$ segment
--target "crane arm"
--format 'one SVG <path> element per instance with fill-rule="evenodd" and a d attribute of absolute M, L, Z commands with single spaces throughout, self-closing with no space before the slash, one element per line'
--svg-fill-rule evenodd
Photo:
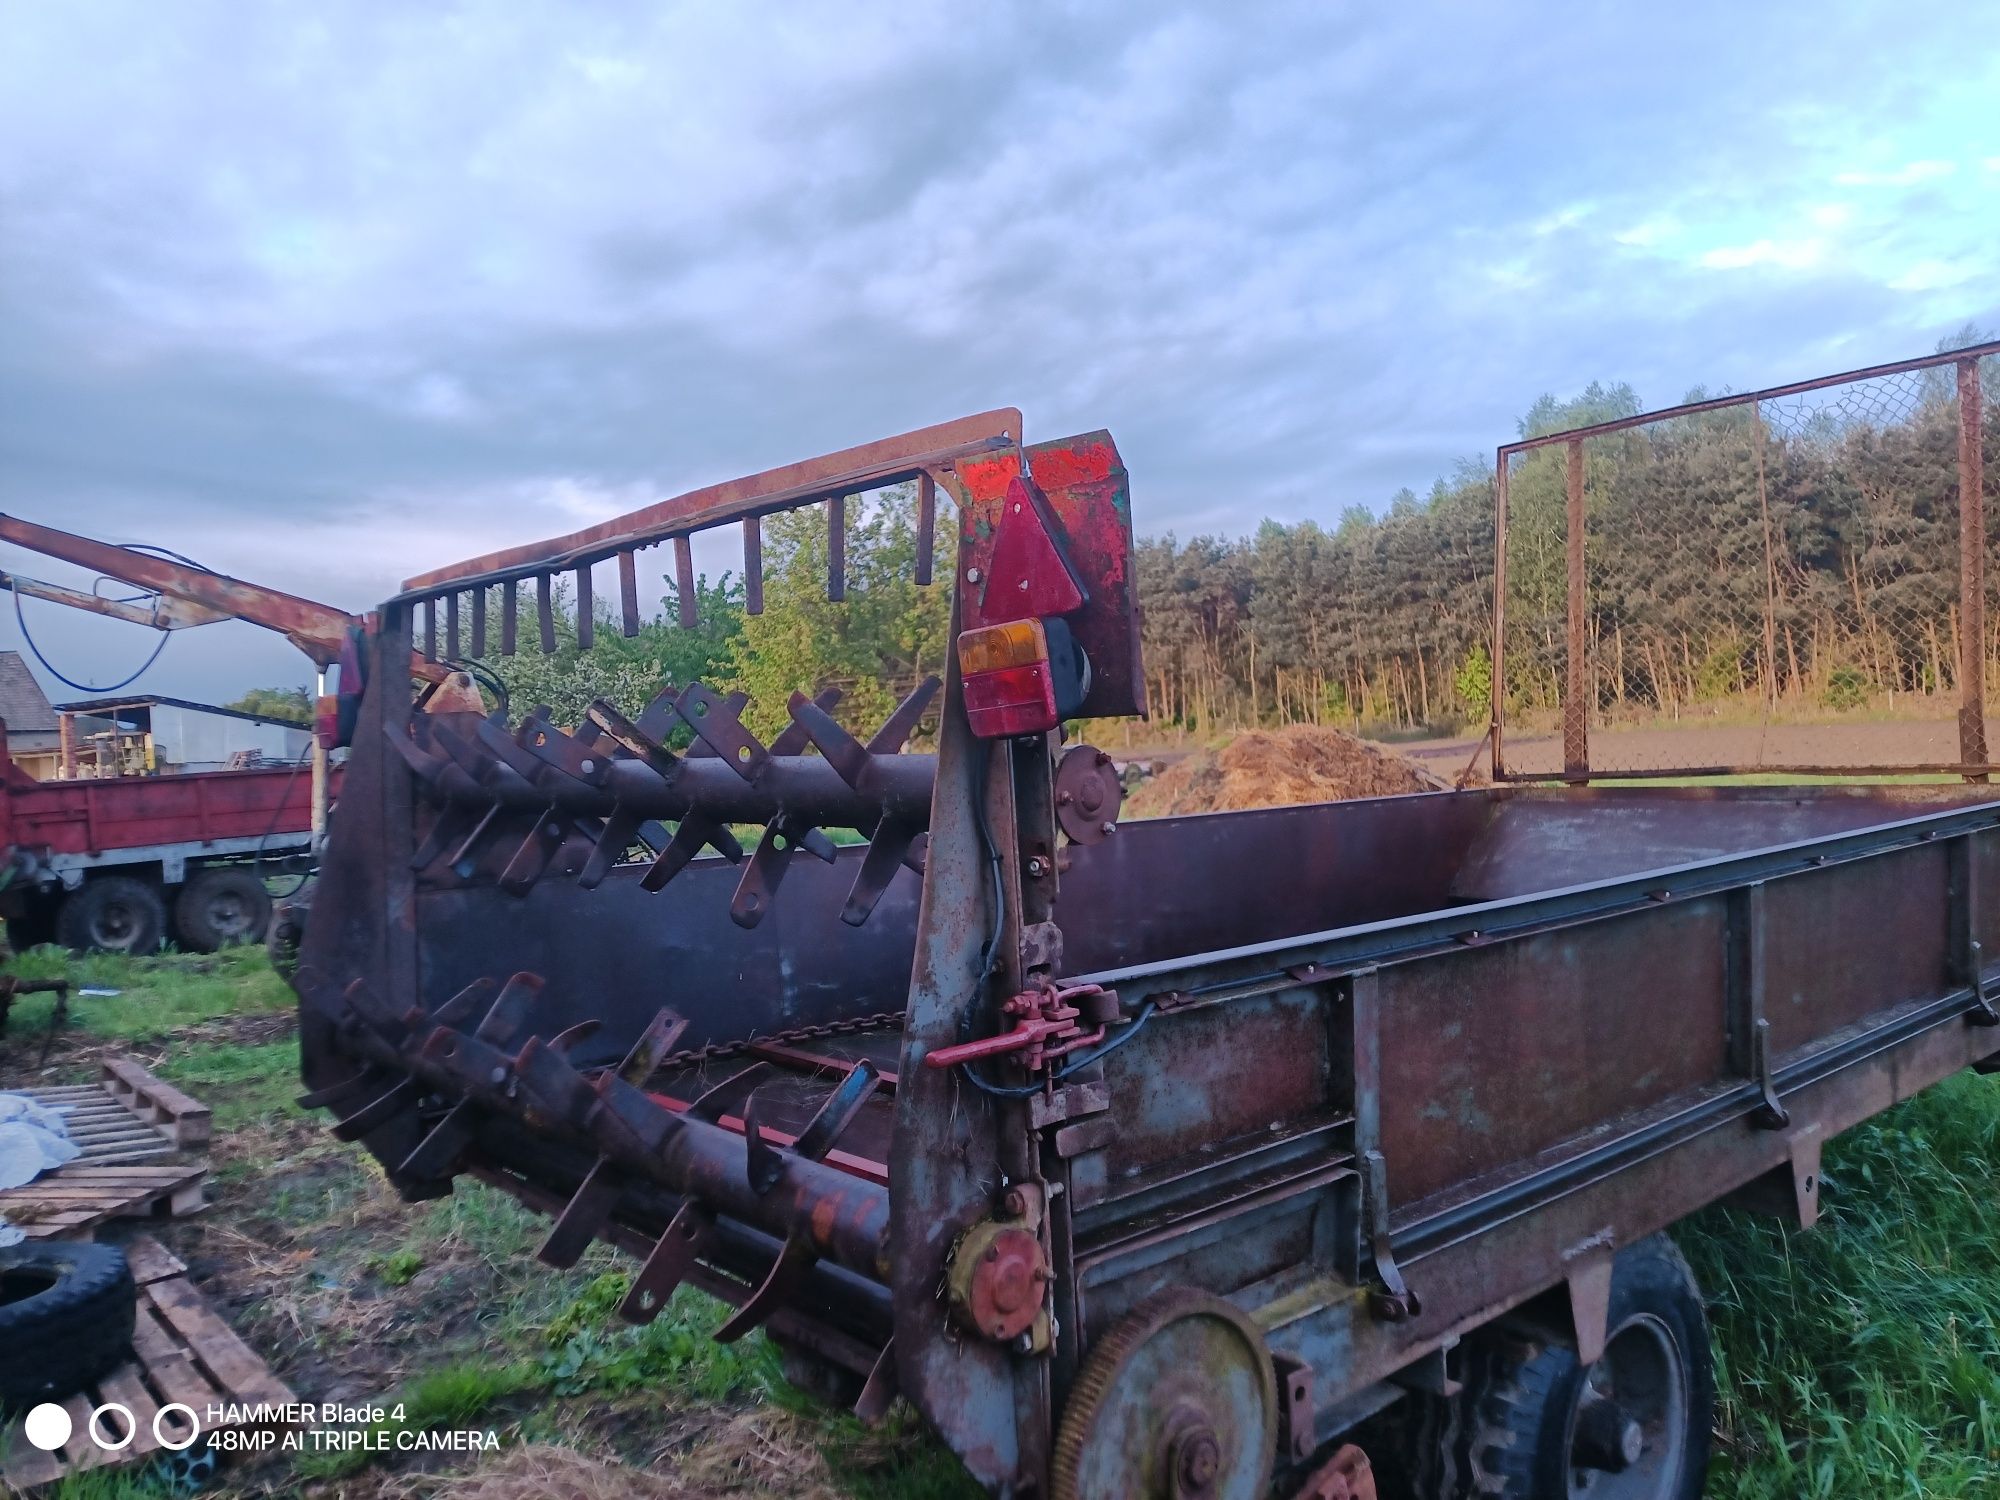
<path fill-rule="evenodd" d="M 169 629 L 224 618 L 242 619 L 284 635 L 322 669 L 338 659 L 346 633 L 360 622 L 355 617 L 333 607 L 270 588 L 0 514 L 0 539 L 70 562 L 160 595 L 160 602 L 151 609 L 104 600 L 92 595 L 40 583 L 23 591 L 98 613 Z"/>

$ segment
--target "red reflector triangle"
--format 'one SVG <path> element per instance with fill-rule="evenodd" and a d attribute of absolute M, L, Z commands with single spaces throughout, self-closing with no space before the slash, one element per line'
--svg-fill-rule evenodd
<path fill-rule="evenodd" d="M 981 611 L 982 623 L 1067 615 L 1084 604 L 1084 592 L 1048 526 L 1041 507 L 1025 479 L 1016 476 L 1009 485 L 996 531 Z"/>

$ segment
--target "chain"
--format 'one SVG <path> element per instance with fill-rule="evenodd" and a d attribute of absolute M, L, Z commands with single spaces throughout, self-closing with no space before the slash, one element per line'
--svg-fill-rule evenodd
<path fill-rule="evenodd" d="M 729 1042 L 712 1043 L 699 1048 L 685 1049 L 660 1058 L 655 1065 L 655 1072 L 743 1055 L 758 1044 L 788 1044 L 877 1031 L 900 1027 L 905 1019 L 902 1011 L 879 1013 L 780 1031 Z"/>

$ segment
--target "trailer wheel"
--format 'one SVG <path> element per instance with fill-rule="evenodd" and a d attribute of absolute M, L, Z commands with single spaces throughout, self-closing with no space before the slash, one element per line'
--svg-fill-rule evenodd
<path fill-rule="evenodd" d="M 150 955 L 160 947 L 166 924 L 165 903 L 157 884 L 128 876 L 106 875 L 93 878 L 64 898 L 57 922 L 59 940 L 74 952 L 102 951 Z"/>
<path fill-rule="evenodd" d="M 48 1241 L 0 1248 L 0 1408 L 29 1405 L 45 1399 L 68 1397 L 118 1363 L 131 1342 L 135 1324 L 135 1285 L 123 1251 L 116 1246 Z"/>
<path fill-rule="evenodd" d="M 1497 1338 L 1481 1341 L 1475 1387 L 1467 1389 L 1472 1411 L 1473 1494 L 1493 1500 L 1547 1500 L 1551 1497 L 1588 1497 L 1592 1500 L 1700 1500 L 1708 1458 L 1715 1375 L 1701 1293 L 1685 1260 L 1666 1236 L 1654 1236 L 1619 1253 L 1613 1267 L 1604 1355 L 1587 1368 L 1566 1345 L 1525 1345 Z"/>
<path fill-rule="evenodd" d="M 271 922 L 272 900 L 263 882 L 248 867 L 221 865 L 203 869 L 187 881 L 176 900 L 174 914 L 176 931 L 184 946 L 198 952 L 214 952 L 228 946 L 262 941 Z"/>

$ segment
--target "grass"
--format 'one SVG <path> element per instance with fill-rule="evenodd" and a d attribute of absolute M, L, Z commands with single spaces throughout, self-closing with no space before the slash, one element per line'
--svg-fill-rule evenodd
<path fill-rule="evenodd" d="M 141 959 L 105 954 L 76 957 L 57 947 L 45 946 L 17 955 L 11 962 L 12 972 L 27 978 L 70 978 L 74 986 L 116 990 L 116 995 L 86 996 L 73 993 L 69 1004 L 70 1027 L 104 1040 L 133 1041 L 171 1035 L 189 1026 L 231 1018 L 291 1012 L 296 998 L 272 969 L 261 947 L 241 946 L 210 955 L 170 953 Z M 55 997 L 42 994 L 22 996 L 16 1003 L 11 1024 L 25 1034 L 35 1034 L 47 1025 Z"/>
<path fill-rule="evenodd" d="M 210 958 L 88 959 L 80 979 L 123 992 L 78 1006 L 79 1037 L 137 1046 L 159 1072 L 211 1103 L 217 1114 L 216 1209 L 171 1231 L 183 1258 L 224 1267 L 211 1289 L 235 1293 L 234 1319 L 307 1398 L 403 1403 L 402 1428 L 491 1426 L 507 1444 L 547 1443 L 673 1472 L 748 1441 L 763 1457 L 735 1459 L 725 1493 L 807 1493 L 885 1500 L 958 1500 L 973 1493 L 960 1470 L 906 1410 L 873 1431 L 810 1402 L 783 1382 L 776 1349 L 759 1335 L 724 1347 L 709 1337 L 725 1313 L 714 1300 L 685 1290 L 650 1327 L 630 1329 L 614 1316 L 632 1267 L 601 1246 L 568 1274 L 533 1262 L 547 1221 L 477 1183 L 429 1204 L 400 1203 L 370 1158 L 331 1139 L 296 1109 L 297 1040 L 278 1022 L 290 999 L 254 949 Z M 1855 1495 L 1919 1495 L 1944 1500 L 2000 1495 L 2000 1200 L 1990 1188 L 2000 1161 L 2000 1079 L 1957 1077 L 1831 1142 L 1822 1167 L 1822 1224 L 1806 1233 L 1733 1210 L 1710 1209 L 1678 1232 L 1708 1292 L 1720 1375 L 1716 1457 L 1708 1493 L 1724 1500 L 1826 1500 Z M 358 1452 L 307 1454 L 280 1472 L 241 1476 L 281 1495 L 313 1482 L 336 1494 L 364 1466 L 387 1459 Z M 55 1491 L 62 1500 L 116 1500 L 160 1492 L 121 1470 L 84 1475 Z M 52 972 L 46 950 L 25 960 L 32 972 Z M 740 1491 L 735 1481 L 754 1469 L 769 1482 Z M 31 1016 L 18 1036 L 40 1040 Z"/>
<path fill-rule="evenodd" d="M 1990 1187 L 2000 1160 L 2000 1082 L 1961 1075 L 1849 1132 L 1828 1147 L 1821 1170 L 1822 1223 L 1804 1232 L 1731 1210 L 1712 1210 L 1685 1225 L 1680 1237 L 1710 1299 L 1719 1365 L 1719 1451 L 1708 1493 L 1737 1500 L 1823 1500 L 1854 1495 L 1989 1496 L 2000 1494 L 2000 1204 Z"/>

